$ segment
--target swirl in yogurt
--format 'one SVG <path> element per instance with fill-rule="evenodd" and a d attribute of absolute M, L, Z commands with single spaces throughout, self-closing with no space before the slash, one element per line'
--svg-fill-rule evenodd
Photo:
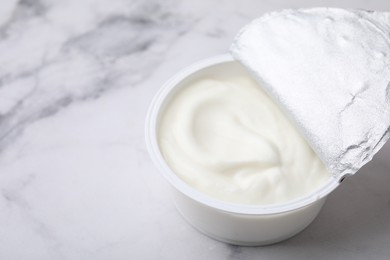
<path fill-rule="evenodd" d="M 167 163 L 174 172 L 189 185 L 213 198 L 227 202 L 243 204 L 264 205 L 283 203 L 304 196 L 318 188 L 329 179 L 330 175 L 321 161 L 276 104 L 272 101 L 259 85 L 250 78 L 237 76 L 224 80 L 205 77 L 187 85 L 172 96 L 162 113 L 159 124 L 158 135 L 159 147 Z"/>

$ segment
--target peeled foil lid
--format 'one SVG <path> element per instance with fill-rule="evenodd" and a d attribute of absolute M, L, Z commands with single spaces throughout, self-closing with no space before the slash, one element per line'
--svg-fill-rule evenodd
<path fill-rule="evenodd" d="M 355 173 L 374 156 L 390 137 L 390 13 L 358 10 L 347 10 L 331 8 L 315 8 L 311 9 L 287 10 L 267 14 L 255 20 L 243 28 L 236 37 L 231 47 L 232 56 L 249 69 L 261 85 L 279 104 L 296 125 L 331 173 L 337 177 Z"/>

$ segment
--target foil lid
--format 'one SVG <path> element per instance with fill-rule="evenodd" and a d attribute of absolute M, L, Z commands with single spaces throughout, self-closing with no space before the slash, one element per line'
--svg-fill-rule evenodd
<path fill-rule="evenodd" d="M 329 8 L 314 8 L 312 9 L 286 10 L 267 14 L 255 20 L 243 28 L 236 37 L 231 47 L 232 56 L 249 69 L 261 85 L 279 104 L 296 125 L 331 173 L 337 177 L 355 173 L 374 156 L 390 137 L 390 13 Z"/>

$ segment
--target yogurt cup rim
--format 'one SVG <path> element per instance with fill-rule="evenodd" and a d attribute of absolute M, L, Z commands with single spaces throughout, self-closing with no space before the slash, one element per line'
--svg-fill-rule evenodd
<path fill-rule="evenodd" d="M 160 151 L 157 139 L 157 122 L 160 110 L 167 96 L 181 81 L 202 69 L 212 66 L 229 62 L 235 62 L 234 58 L 229 54 L 221 54 L 223 55 L 214 56 L 197 62 L 183 69 L 166 81 L 155 95 L 149 107 L 146 118 L 145 125 L 145 138 L 147 149 L 152 160 L 162 174 L 172 186 L 185 195 L 202 204 L 225 212 L 249 215 L 265 215 L 278 214 L 296 210 L 309 205 L 325 197 L 335 189 L 340 183 L 340 179 L 333 176 L 322 186 L 311 193 L 304 196 L 284 203 L 265 205 L 254 205 L 238 204 L 221 201 L 213 198 L 193 188 L 180 178 L 174 172 L 167 164 Z"/>

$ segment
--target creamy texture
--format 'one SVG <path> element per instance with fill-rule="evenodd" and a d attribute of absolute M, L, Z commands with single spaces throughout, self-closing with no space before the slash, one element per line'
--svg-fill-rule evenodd
<path fill-rule="evenodd" d="M 322 159 L 331 173 L 340 177 L 345 174 L 353 174 L 373 157 L 389 138 L 390 122 L 390 13 L 324 8 L 288 10 L 268 14 L 254 21 L 242 29 L 236 38 L 231 48 L 233 56 L 251 70 L 256 78 L 293 119 L 313 148 Z"/>
<path fill-rule="evenodd" d="M 200 79 L 187 85 L 171 98 L 162 113 L 159 125 L 158 134 L 159 145 L 166 162 L 176 174 L 191 186 L 206 194 L 217 199 L 229 202 L 245 204 L 269 204 L 286 202 L 307 194 L 313 191 L 331 177 L 320 160 L 306 142 L 291 124 L 278 107 L 250 77 L 230 77 L 226 80 L 217 80 L 209 78 Z"/>

